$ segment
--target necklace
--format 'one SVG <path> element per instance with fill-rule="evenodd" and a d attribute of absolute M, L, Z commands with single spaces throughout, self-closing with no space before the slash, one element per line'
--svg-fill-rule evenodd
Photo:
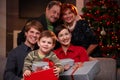
<path fill-rule="evenodd" d="M 70 25 L 67 26 L 70 31 L 72 32 L 74 29 L 76 24 L 76 20 L 75 22 L 74 20 L 73 25 L 70 26 Z"/>

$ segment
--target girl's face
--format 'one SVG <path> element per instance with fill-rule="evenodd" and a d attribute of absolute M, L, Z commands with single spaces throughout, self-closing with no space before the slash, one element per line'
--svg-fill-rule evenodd
<path fill-rule="evenodd" d="M 40 52 L 44 53 L 42 54 L 47 54 L 48 53 L 54 48 L 53 39 L 50 37 L 43 37 L 39 40 L 41 41 L 38 41 L 38 45 L 40 48 L 39 47 Z"/>
<path fill-rule="evenodd" d="M 61 44 L 61 45 L 65 46 L 69 46 L 71 41 L 71 33 L 67 30 L 69 29 L 65 29 L 61 30 L 58 34 L 58 40 Z"/>
<path fill-rule="evenodd" d="M 70 9 L 67 9 L 64 13 L 62 17 L 63 21 L 69 24 L 73 22 L 75 19 L 76 15 L 72 12 L 71 11 Z"/>

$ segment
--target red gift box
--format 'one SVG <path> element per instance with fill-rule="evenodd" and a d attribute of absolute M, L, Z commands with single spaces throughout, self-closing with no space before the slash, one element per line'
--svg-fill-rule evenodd
<path fill-rule="evenodd" d="M 53 71 L 53 68 L 49 68 L 51 69 L 43 70 L 31 73 L 31 75 L 29 76 L 24 76 L 24 80 L 58 80 L 58 79 L 57 75 L 56 77 Z"/>

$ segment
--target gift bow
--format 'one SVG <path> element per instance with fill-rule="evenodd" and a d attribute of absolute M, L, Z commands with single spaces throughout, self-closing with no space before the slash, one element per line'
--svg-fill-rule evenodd
<path fill-rule="evenodd" d="M 50 68 L 53 68 L 55 64 L 54 63 L 54 62 L 47 58 L 43 58 L 45 59 L 42 61 L 48 62 Z"/>

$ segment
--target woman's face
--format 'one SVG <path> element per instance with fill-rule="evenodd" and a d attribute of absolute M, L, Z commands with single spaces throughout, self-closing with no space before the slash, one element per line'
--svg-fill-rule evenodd
<path fill-rule="evenodd" d="M 73 22 L 75 20 L 76 16 L 73 12 L 72 13 L 70 9 L 67 9 L 63 14 L 62 18 L 64 22 L 65 22 L 69 24 Z"/>
<path fill-rule="evenodd" d="M 71 40 L 71 33 L 67 30 L 69 29 L 64 29 L 60 31 L 58 35 L 58 41 L 59 41 L 61 45 L 66 46 L 68 46 L 70 44 Z"/>

